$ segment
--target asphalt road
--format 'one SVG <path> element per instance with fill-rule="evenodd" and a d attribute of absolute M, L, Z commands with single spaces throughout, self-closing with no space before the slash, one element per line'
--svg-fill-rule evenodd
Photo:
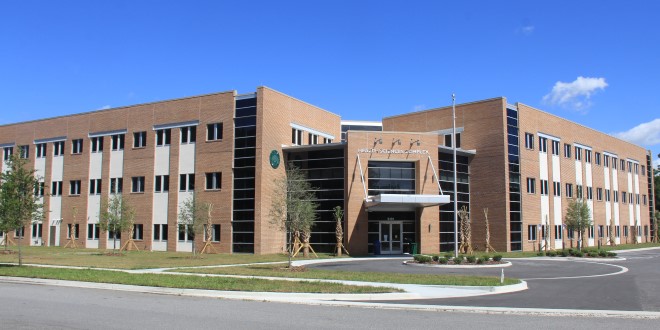
<path fill-rule="evenodd" d="M 7 329 L 252 329 L 354 329 L 420 329 L 443 328 L 466 329 L 484 328 L 495 329 L 566 328 L 596 328 L 654 328 L 659 320 L 585 317 L 568 317 L 419 311 L 345 307 L 317 306 L 170 296 L 116 291 L 22 284 L 0 283 L 0 328 Z"/>
<path fill-rule="evenodd" d="M 413 304 L 428 304 L 458 306 L 474 306 L 567 309 L 644 311 L 660 311 L 660 249 L 620 253 L 619 255 L 628 259 L 624 261 L 599 261 L 595 262 L 571 261 L 561 258 L 546 261 L 534 260 L 520 260 L 510 259 L 514 265 L 504 268 L 505 276 L 525 279 L 528 283 L 529 290 L 513 293 L 476 297 L 397 301 L 392 303 Z M 400 261 L 386 260 L 345 263 L 337 264 L 321 264 L 310 266 L 326 269 L 361 271 L 384 271 L 406 273 L 454 274 L 471 274 L 499 276 L 500 268 L 474 270 L 404 266 Z M 622 272 L 622 267 L 628 268 L 628 272 Z"/>

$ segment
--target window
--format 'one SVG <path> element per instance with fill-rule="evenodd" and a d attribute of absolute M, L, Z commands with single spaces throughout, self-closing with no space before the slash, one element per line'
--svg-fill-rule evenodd
<path fill-rule="evenodd" d="M 603 192 L 602 188 L 597 188 L 597 199 L 598 201 L 602 201 L 603 199 Z"/>
<path fill-rule="evenodd" d="M 599 238 L 603 238 L 604 236 L 604 230 L 603 225 L 599 225 L 598 228 L 598 236 Z"/>
<path fill-rule="evenodd" d="M 647 205 L 647 197 L 644 193 L 644 195 L 642 195 L 643 205 Z"/>
<path fill-rule="evenodd" d="M 115 230 L 108 229 L 108 239 L 110 240 L 114 240 L 115 234 L 117 239 L 121 239 L 121 231 L 119 230 L 115 231 Z"/>
<path fill-rule="evenodd" d="M 593 200 L 593 188 L 588 186 L 587 187 L 587 199 L 589 200 Z"/>
<path fill-rule="evenodd" d="M 98 240 L 99 238 L 99 233 L 100 231 L 99 224 L 93 224 L 89 223 L 87 227 L 87 239 L 90 240 Z"/>
<path fill-rule="evenodd" d="M 74 154 L 81 154 L 83 150 L 83 140 L 81 139 L 75 139 L 73 140 L 72 141 L 72 149 L 71 153 Z"/>
<path fill-rule="evenodd" d="M 570 229 L 568 229 L 567 232 L 567 239 L 572 240 L 574 237 L 574 231 Z"/>
<path fill-rule="evenodd" d="M 152 226 L 154 226 L 153 237 L 154 241 L 167 241 L 168 239 L 168 225 L 166 224 L 156 224 Z"/>
<path fill-rule="evenodd" d="M 444 137 L 444 146 L 448 147 L 452 147 L 452 134 L 445 134 Z M 456 133 L 456 148 L 460 148 L 461 144 L 461 137 L 460 133 Z"/>
<path fill-rule="evenodd" d="M 295 145 L 302 145 L 303 140 L 302 131 L 294 128 L 292 128 L 292 144 Z"/>
<path fill-rule="evenodd" d="M 62 194 L 62 181 L 53 181 L 51 185 L 51 195 L 54 196 L 61 196 Z"/>
<path fill-rule="evenodd" d="M 616 225 L 618 226 L 615 226 L 615 232 L 616 238 L 620 238 L 620 226 Z"/>
<path fill-rule="evenodd" d="M 573 196 L 573 185 L 571 183 L 567 183 L 566 186 L 566 197 L 568 198 L 572 198 Z"/>
<path fill-rule="evenodd" d="M 92 138 L 91 139 L 91 152 L 93 153 L 102 152 L 103 150 L 103 142 L 104 138 L 102 137 L 94 137 Z"/>
<path fill-rule="evenodd" d="M 168 192 L 169 190 L 169 175 L 156 175 L 158 176 L 155 176 L 154 186 L 155 184 L 154 191 L 157 192 Z"/>
<path fill-rule="evenodd" d="M 213 242 L 220 242 L 220 225 L 218 224 L 212 224 L 211 231 L 211 235 L 210 240 Z M 208 224 L 204 224 L 204 241 L 209 241 L 208 232 L 207 233 L 208 228 Z"/>
<path fill-rule="evenodd" d="M 627 226 L 623 226 L 624 230 L 624 237 L 628 237 L 629 227 Z"/>
<path fill-rule="evenodd" d="M 179 235 L 178 240 L 181 242 L 189 242 L 193 240 L 194 236 L 192 225 L 187 225 L 179 224 Z"/>
<path fill-rule="evenodd" d="M 634 167 L 634 172 L 635 174 L 639 174 L 639 164 L 636 164 L 635 162 Z"/>
<path fill-rule="evenodd" d="M 79 180 L 71 180 L 70 183 L 70 195 L 80 195 L 81 191 L 81 181 Z"/>
<path fill-rule="evenodd" d="M 171 129 L 159 129 L 161 130 L 156 130 L 156 145 L 159 146 L 163 146 L 170 145 L 171 143 Z"/>
<path fill-rule="evenodd" d="M 206 173 L 206 189 L 209 190 L 216 190 L 221 189 L 221 181 L 222 177 L 221 176 L 221 172 L 215 172 L 211 173 Z"/>
<path fill-rule="evenodd" d="M 597 152 L 595 152 L 595 161 L 596 165 L 601 165 L 601 154 Z"/>
<path fill-rule="evenodd" d="M 313 145 L 318 144 L 318 135 L 310 133 L 308 135 L 308 143 L 309 145 Z"/>
<path fill-rule="evenodd" d="M 528 149 L 534 149 L 534 135 L 530 133 L 525 133 L 525 147 Z"/>
<path fill-rule="evenodd" d="M 180 174 L 179 189 L 181 191 L 194 191 L 195 183 L 195 174 L 193 173 L 191 174 Z"/>
<path fill-rule="evenodd" d="M 121 194 L 123 191 L 123 178 L 111 178 L 110 181 L 110 193 L 113 194 Z"/>
<path fill-rule="evenodd" d="M 145 183 L 145 179 L 144 175 L 139 177 L 132 177 L 132 185 L 131 192 L 134 193 L 143 193 L 144 191 Z"/>
<path fill-rule="evenodd" d="M 610 159 L 611 158 L 607 155 L 604 155 L 603 158 L 603 162 L 604 160 L 603 164 L 605 167 L 609 167 Z"/>
<path fill-rule="evenodd" d="M 24 236 L 24 231 L 25 227 L 22 227 L 15 229 L 14 237 L 18 237 L 23 238 Z"/>
<path fill-rule="evenodd" d="M 180 129 L 181 139 L 181 144 L 195 143 L 196 141 L 196 126 L 191 126 L 187 127 L 183 127 Z"/>
<path fill-rule="evenodd" d="M 582 160 L 582 150 L 581 148 L 576 146 L 575 149 L 575 159 L 578 160 Z"/>
<path fill-rule="evenodd" d="M 560 150 L 560 142 L 555 140 L 552 140 L 552 155 L 559 156 Z"/>
<path fill-rule="evenodd" d="M 45 183 L 43 182 L 38 182 L 35 187 L 35 196 L 38 197 L 42 197 L 44 196 L 45 188 Z"/>
<path fill-rule="evenodd" d="M 541 195 L 548 195 L 548 180 L 540 180 L 540 191 Z M 540 148 L 540 145 L 539 146 Z"/>
<path fill-rule="evenodd" d="M 617 166 L 618 162 L 617 158 L 613 157 L 612 158 L 612 167 L 613 169 L 617 169 Z"/>
<path fill-rule="evenodd" d="M 595 231 L 594 225 L 592 225 L 588 227 L 588 238 L 593 239 L 594 237 L 594 229 Z"/>
<path fill-rule="evenodd" d="M 633 194 L 631 193 L 628 194 L 629 198 L 629 203 L 632 204 L 633 202 Z"/>
<path fill-rule="evenodd" d="M 641 170 L 642 176 L 645 176 L 646 171 L 645 170 L 645 166 L 643 165 L 641 165 Z"/>
<path fill-rule="evenodd" d="M 79 224 L 75 224 L 75 226 L 72 225 L 74 224 L 67 224 L 67 239 L 70 239 L 72 235 L 72 229 L 74 230 L 73 235 L 75 239 L 79 239 L 79 232 L 80 234 L 79 228 Z"/>
<path fill-rule="evenodd" d="M 605 200 L 606 202 L 610 202 L 611 200 L 611 193 L 610 189 L 605 189 Z"/>
<path fill-rule="evenodd" d="M 25 159 L 29 158 L 29 146 L 27 145 L 21 145 L 23 146 L 19 146 L 19 157 L 23 159 Z"/>
<path fill-rule="evenodd" d="M 625 160 L 621 159 L 623 160 L 620 160 L 620 169 L 621 171 L 625 171 Z"/>
<path fill-rule="evenodd" d="M 332 143 L 332 139 L 331 139 L 324 137 L 323 139 L 323 143 L 326 144 Z M 460 139 L 457 139 L 458 144 L 460 144 Z M 460 138 L 460 134 L 457 133 L 457 137 Z"/>
<path fill-rule="evenodd" d="M 622 203 L 625 203 L 623 204 L 627 203 L 627 193 L 625 192 L 621 192 L 621 197 Z"/>
<path fill-rule="evenodd" d="M 119 134 L 115 135 L 111 135 L 111 143 L 112 144 L 111 149 L 114 151 L 124 150 L 125 140 L 125 134 Z"/>
<path fill-rule="evenodd" d="M 613 193 L 613 199 L 615 203 L 618 203 L 619 199 L 618 191 L 616 190 L 614 190 Z"/>
<path fill-rule="evenodd" d="M 554 236 L 556 240 L 560 240 L 563 239 L 563 234 L 562 225 L 555 225 L 554 228 Z"/>
<path fill-rule="evenodd" d="M 53 155 L 56 156 L 62 156 L 64 153 L 64 141 L 60 141 L 58 142 L 54 142 L 53 145 Z"/>
<path fill-rule="evenodd" d="M 535 179 L 533 178 L 527 178 L 527 193 L 534 194 L 535 192 Z"/>
<path fill-rule="evenodd" d="M 571 158 L 571 152 L 572 146 L 569 144 L 564 144 L 564 157 L 567 158 Z"/>
<path fill-rule="evenodd" d="M 641 195 L 637 194 L 635 196 L 635 201 L 638 206 L 640 203 L 640 196 Z"/>
<path fill-rule="evenodd" d="M 629 160 L 627 163 L 627 169 L 629 173 L 632 173 L 632 164 Z"/>
<path fill-rule="evenodd" d="M 46 143 L 39 143 L 41 144 L 36 144 L 36 157 L 39 158 L 44 158 L 46 157 L 47 145 Z"/>
<path fill-rule="evenodd" d="M 3 160 L 5 160 L 5 161 L 9 160 L 11 156 L 13 153 L 13 147 L 4 147 L 3 154 Z"/>
<path fill-rule="evenodd" d="M 207 141 L 223 140 L 223 123 L 214 123 L 212 124 L 208 124 L 207 127 Z"/>
<path fill-rule="evenodd" d="M 547 138 L 543 137 L 539 137 L 539 151 L 543 153 L 547 153 Z"/>
<path fill-rule="evenodd" d="M 146 147 L 147 138 L 146 131 L 141 131 L 143 132 L 137 132 L 133 133 L 133 148 L 142 148 Z"/>
<path fill-rule="evenodd" d="M 591 163 L 591 157 L 592 153 L 591 150 L 585 150 L 585 162 L 587 163 Z"/>
<path fill-rule="evenodd" d="M 135 240 L 143 240 L 143 224 L 134 224 L 133 227 L 133 237 L 131 237 Z"/>
<path fill-rule="evenodd" d="M 537 237 L 537 225 L 528 225 L 528 240 L 531 241 L 536 241 Z"/>
<path fill-rule="evenodd" d="M 553 183 L 553 195 L 558 197 L 561 196 L 561 183 L 556 181 L 554 182 Z"/>
<path fill-rule="evenodd" d="M 101 179 L 91 179 L 90 182 L 89 191 L 90 195 L 100 195 L 102 192 L 102 188 Z"/>
<path fill-rule="evenodd" d="M 578 199 L 582 199 L 583 197 L 583 186 L 581 185 L 576 185 L 576 194 Z"/>

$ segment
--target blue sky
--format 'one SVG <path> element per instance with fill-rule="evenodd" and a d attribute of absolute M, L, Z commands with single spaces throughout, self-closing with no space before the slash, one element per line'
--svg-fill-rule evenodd
<path fill-rule="evenodd" d="M 660 1 L 281 1 L 26 1 L 4 0 L 0 4 L 0 124 L 234 89 L 243 94 L 263 84 L 341 115 L 345 119 L 378 120 L 384 116 L 450 104 L 453 91 L 459 103 L 506 95 L 510 103 L 522 102 L 607 133 L 616 134 L 660 153 L 660 100 L 657 80 L 660 75 Z"/>

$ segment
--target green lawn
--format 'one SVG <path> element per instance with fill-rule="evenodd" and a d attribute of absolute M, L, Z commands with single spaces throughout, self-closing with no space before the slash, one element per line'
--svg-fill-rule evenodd
<path fill-rule="evenodd" d="M 378 293 L 401 292 L 401 290 L 391 288 L 347 285 L 332 283 L 310 282 L 277 281 L 257 279 L 247 279 L 220 277 L 208 277 L 160 274 L 131 274 L 119 271 L 111 271 L 87 269 L 64 269 L 40 267 L 24 267 L 0 265 L 0 276 L 6 276 L 51 279 L 101 283 L 106 283 L 174 288 L 220 290 L 225 291 L 276 292 L 303 293 Z"/>
<path fill-rule="evenodd" d="M 137 269 L 198 266 L 211 265 L 234 264 L 265 262 L 282 262 L 288 259 L 284 254 L 261 255 L 245 254 L 205 254 L 191 259 L 191 253 L 171 252 L 130 251 L 121 256 L 106 255 L 112 250 L 82 249 L 73 249 L 58 247 L 29 247 L 23 246 L 23 263 L 28 264 L 36 264 L 57 265 L 76 266 L 96 268 Z M 0 263 L 13 263 L 18 262 L 18 254 L 1 254 L 4 247 L 0 247 Z M 327 254 L 318 254 L 322 258 L 329 258 Z M 16 251 L 18 247 L 10 246 L 11 250 Z M 295 258 L 300 261 L 303 258 Z"/>
<path fill-rule="evenodd" d="M 242 275 L 284 277 L 288 277 L 312 279 L 320 279 L 343 280 L 388 283 L 442 285 L 475 286 L 501 286 L 499 277 L 491 277 L 447 275 L 413 274 L 370 272 L 330 271 L 315 269 L 307 269 L 303 272 L 292 272 L 284 268 L 284 265 L 254 265 L 252 266 L 210 268 L 198 269 L 177 269 L 176 272 Z M 504 285 L 521 283 L 518 279 L 505 278 Z"/>

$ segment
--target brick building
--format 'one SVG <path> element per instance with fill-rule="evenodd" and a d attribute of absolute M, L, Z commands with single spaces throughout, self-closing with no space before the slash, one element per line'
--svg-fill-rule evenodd
<path fill-rule="evenodd" d="M 485 238 L 483 209 L 488 209 L 492 245 L 499 251 L 532 250 L 538 247 L 547 231 L 550 249 L 569 244 L 569 233 L 561 226 L 568 202 L 583 196 L 592 210 L 594 225 L 585 240 L 588 245 L 606 244 L 610 225 L 618 243 L 631 242 L 634 229 L 640 242 L 649 240 L 654 230 L 649 222 L 653 199 L 650 153 L 643 148 L 522 104 L 510 105 L 504 97 L 457 105 L 457 137 L 451 138 L 451 106 L 384 118 L 382 123 L 341 121 L 337 115 L 262 86 L 255 93 L 239 95 L 232 91 L 0 126 L 0 145 L 5 159 L 15 151 L 35 167 L 43 186 L 36 191 L 42 197 L 47 215 L 22 231 L 32 245 L 65 246 L 77 221 L 78 245 L 94 248 L 112 247 L 112 241 L 98 227 L 100 206 L 110 195 L 121 193 L 137 210 L 133 238 L 140 249 L 159 251 L 191 251 L 191 237 L 176 224 L 180 204 L 195 192 L 199 199 L 213 204 L 211 236 L 196 237 L 197 242 L 210 241 L 220 252 L 276 253 L 282 251 L 286 237 L 267 219 L 276 179 L 285 174 L 283 165 L 276 166 L 278 157 L 301 168 L 316 191 L 319 206 L 311 240 L 316 251 L 331 251 L 335 244 L 335 221 L 331 212 L 336 205 L 344 209 L 345 244 L 352 254 L 373 253 L 376 240 L 382 253 L 403 253 L 415 242 L 424 253 L 453 250 L 453 169 L 452 142 L 457 144 L 458 206 L 470 209 L 474 246 L 482 250 Z"/>

